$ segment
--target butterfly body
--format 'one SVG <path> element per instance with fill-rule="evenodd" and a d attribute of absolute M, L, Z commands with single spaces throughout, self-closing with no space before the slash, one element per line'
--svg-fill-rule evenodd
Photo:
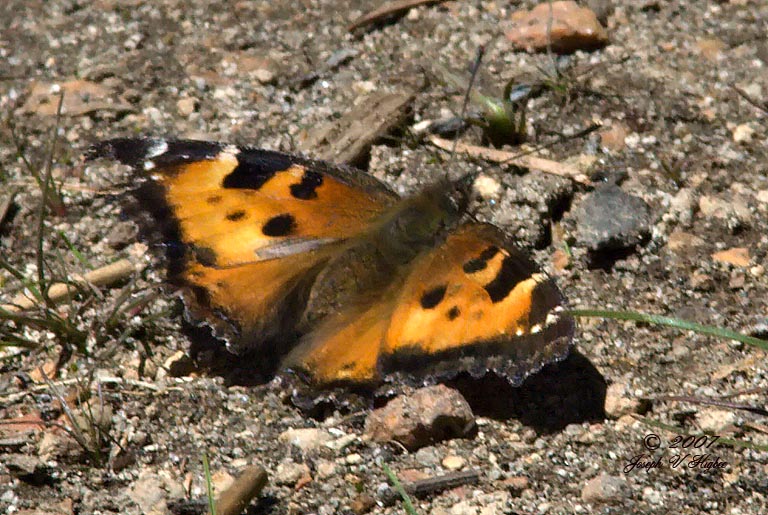
<path fill-rule="evenodd" d="M 493 369 L 516 384 L 547 363 L 564 358 L 570 347 L 574 321 L 561 313 L 564 300 L 551 279 L 538 272 L 533 262 L 496 227 L 465 220 L 474 177 L 440 182 L 402 200 L 386 186 L 361 172 L 288 154 L 207 142 L 117 138 L 92 147 L 88 157 L 108 157 L 130 165 L 158 186 L 162 207 L 154 211 L 159 222 L 174 228 L 167 236 L 184 250 L 172 268 L 171 280 L 185 287 L 187 306 L 192 318 L 209 324 L 233 351 L 255 350 L 280 355 L 281 366 L 303 372 L 315 384 L 372 384 L 395 378 L 413 382 L 436 380 L 465 370 L 477 376 Z"/>
<path fill-rule="evenodd" d="M 344 242 L 340 249 L 326 264 L 313 284 L 305 311 L 306 330 L 311 330 L 311 322 L 336 314 L 353 306 L 378 301 L 404 279 L 410 265 L 419 254 L 433 248 L 444 240 L 457 225 L 468 203 L 471 183 L 463 179 L 455 182 L 445 181 L 414 196 L 395 203 L 374 220 L 365 232 Z"/>

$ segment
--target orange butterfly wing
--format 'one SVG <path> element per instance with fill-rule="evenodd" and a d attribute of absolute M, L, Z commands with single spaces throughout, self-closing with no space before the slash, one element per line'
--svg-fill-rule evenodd
<path fill-rule="evenodd" d="M 373 219 L 399 198 L 375 178 L 352 170 L 273 151 L 237 147 L 202 141 L 169 141 L 158 139 L 116 139 L 99 143 L 89 151 L 88 158 L 108 157 L 130 165 L 150 176 L 160 189 L 152 194 L 164 206 L 152 209 L 162 222 L 172 227 L 172 239 L 180 246 L 182 258 L 171 266 L 176 281 L 190 287 L 194 294 L 190 308 L 195 317 L 211 320 L 217 333 L 238 348 L 245 348 L 293 331 L 302 300 L 320 266 L 333 251 L 335 245 L 363 231 Z"/>
<path fill-rule="evenodd" d="M 574 328 L 573 320 L 560 312 L 564 299 L 552 281 L 537 270 L 536 266 L 495 227 L 487 224 L 467 223 L 451 233 L 443 244 L 418 256 L 403 277 L 396 279 L 377 301 L 362 303 L 359 309 L 330 317 L 304 339 L 285 361 L 287 366 L 307 371 L 317 383 L 326 384 L 342 382 L 373 383 L 387 378 L 410 382 L 444 378 L 465 370 L 478 377 L 492 369 L 517 384 L 549 362 L 560 360 L 568 353 Z"/>
<path fill-rule="evenodd" d="M 330 385 L 343 383 L 364 384 L 372 385 L 380 381 L 377 366 L 381 351 L 381 342 L 386 331 L 393 304 L 384 297 L 378 302 L 368 302 L 325 318 L 314 330 L 303 336 L 299 343 L 284 360 L 283 365 L 287 368 L 306 373 L 310 381 L 319 385 Z"/>
<path fill-rule="evenodd" d="M 570 349 L 574 326 L 573 319 L 562 313 L 564 298 L 552 280 L 538 270 L 534 263 L 497 228 L 489 224 L 467 223 L 453 231 L 441 246 L 419 257 L 414 263 L 402 289 L 383 340 L 378 363 L 379 373 L 384 376 L 414 373 L 422 377 L 432 375 L 443 377 L 465 370 L 478 377 L 491 370 L 503 375 L 513 384 L 518 384 L 547 363 L 563 359 Z"/>

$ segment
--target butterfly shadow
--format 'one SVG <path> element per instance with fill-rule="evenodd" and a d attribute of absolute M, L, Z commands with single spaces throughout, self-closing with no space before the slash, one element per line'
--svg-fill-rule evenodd
<path fill-rule="evenodd" d="M 530 377 L 519 387 L 512 386 L 506 379 L 495 374 L 487 374 L 478 380 L 464 374 L 446 384 L 461 392 L 477 415 L 500 420 L 516 419 L 540 432 L 555 432 L 564 429 L 569 424 L 603 420 L 605 416 L 604 406 L 607 385 L 605 379 L 587 358 L 576 351 L 572 351 L 564 361 L 546 366 L 538 373 Z"/>
<path fill-rule="evenodd" d="M 604 407 L 607 384 L 605 379 L 589 360 L 577 351 L 573 349 L 565 360 L 545 366 L 542 370 L 528 378 L 519 387 L 512 386 L 505 378 L 490 372 L 479 379 L 463 373 L 443 383 L 461 392 L 477 415 L 500 420 L 516 419 L 540 432 L 553 432 L 561 430 L 569 424 L 603 420 L 605 416 Z M 190 354 L 196 366 L 209 374 L 222 377 L 227 385 L 255 386 L 264 385 L 274 378 L 283 353 L 268 354 L 262 350 L 256 355 L 233 354 L 206 328 L 184 323 L 184 332 L 191 341 Z M 305 402 L 290 402 L 309 417 L 321 420 L 338 409 L 347 412 L 363 407 L 375 407 L 384 404 L 398 393 L 389 388 L 383 398 L 376 399 L 373 391 L 342 391 L 338 389 L 313 393 L 301 387 Z M 297 378 L 285 378 L 296 387 L 301 383 Z M 365 392 L 374 395 L 365 402 Z"/>
<path fill-rule="evenodd" d="M 211 329 L 206 326 L 199 326 L 184 320 L 182 326 L 182 331 L 190 342 L 189 355 L 192 360 L 191 366 L 196 369 L 202 371 L 208 375 L 222 377 L 227 386 L 262 386 L 273 379 L 285 352 L 278 352 L 285 347 L 279 343 L 271 344 L 266 343 L 253 352 L 234 353 L 229 351 L 223 341 L 212 334 Z M 178 375 L 185 375 L 188 371 L 179 369 Z M 176 372 L 171 368 L 172 375 Z"/>

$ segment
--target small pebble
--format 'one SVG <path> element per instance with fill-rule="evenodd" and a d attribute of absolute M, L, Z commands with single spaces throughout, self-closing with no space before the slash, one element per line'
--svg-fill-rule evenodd
<path fill-rule="evenodd" d="M 750 258 L 749 249 L 742 247 L 736 247 L 714 253 L 712 256 L 713 260 L 721 263 L 728 264 L 739 267 L 746 267 L 750 265 Z"/>
<path fill-rule="evenodd" d="M 289 461 L 278 464 L 274 474 L 274 482 L 279 485 L 284 485 L 293 486 L 300 480 L 306 476 L 310 476 L 310 469 L 306 464 Z"/>
<path fill-rule="evenodd" d="M 626 479 L 622 477 L 613 476 L 605 474 L 601 474 L 588 481 L 582 490 L 581 497 L 585 502 L 596 503 L 611 503 L 619 501 L 628 496 L 631 492 Z"/>
<path fill-rule="evenodd" d="M 315 450 L 334 439 L 332 435 L 327 430 L 316 428 L 289 428 L 278 436 L 278 441 L 289 444 L 298 448 L 305 452 L 311 451 Z"/>
<path fill-rule="evenodd" d="M 749 143 L 753 138 L 756 131 L 746 124 L 742 124 L 735 127 L 732 132 L 734 142 L 739 143 Z"/>
<path fill-rule="evenodd" d="M 505 34 L 515 47 L 529 51 L 543 51 L 550 47 L 557 53 L 571 53 L 577 50 L 589 50 L 603 47 L 608 41 L 608 36 L 605 28 L 601 25 L 593 11 L 586 7 L 582 7 L 573 1 L 558 1 L 547 3 L 541 3 L 529 11 L 521 10 L 514 12 L 511 16 L 513 27 Z"/>
<path fill-rule="evenodd" d="M 442 466 L 448 470 L 454 471 L 459 470 L 465 466 L 466 461 L 463 457 L 452 455 L 450 455 L 445 457 L 442 461 Z"/>

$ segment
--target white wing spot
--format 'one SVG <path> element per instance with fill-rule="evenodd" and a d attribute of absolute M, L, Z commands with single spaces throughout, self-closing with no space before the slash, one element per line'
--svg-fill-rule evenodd
<path fill-rule="evenodd" d="M 563 311 L 556 308 L 552 312 L 548 313 L 546 318 L 545 321 L 545 326 L 549 326 L 554 324 L 559 320 L 558 311 Z"/>
<path fill-rule="evenodd" d="M 234 156 L 238 155 L 240 153 L 240 149 L 235 145 L 227 145 L 222 151 L 222 153 L 227 154 Z"/>
<path fill-rule="evenodd" d="M 168 148 L 168 144 L 165 140 L 161 139 L 152 139 L 151 143 L 147 149 L 146 153 L 144 157 L 148 161 L 167 152 Z M 151 165 L 154 166 L 154 163 Z"/>

